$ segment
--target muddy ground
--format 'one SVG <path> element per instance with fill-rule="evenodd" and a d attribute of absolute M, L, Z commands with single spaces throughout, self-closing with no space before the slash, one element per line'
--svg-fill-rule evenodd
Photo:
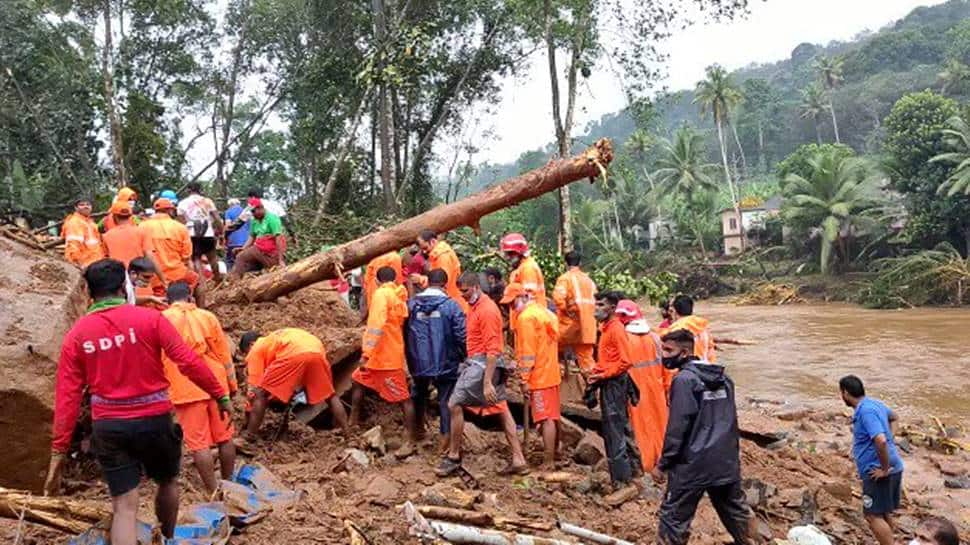
<path fill-rule="evenodd" d="M 568 451 L 561 470 L 572 475 L 568 482 L 546 482 L 538 470 L 525 477 L 497 477 L 496 472 L 508 462 L 508 449 L 494 422 L 480 421 L 467 432 L 465 464 L 477 482 L 478 489 L 458 478 L 436 479 L 433 470 L 439 459 L 436 419 L 428 422 L 428 438 L 417 455 L 400 461 L 391 454 L 404 436 L 399 413 L 369 398 L 363 428 L 350 436 L 293 422 L 280 440 L 272 442 L 282 416 L 271 412 L 252 457 L 306 496 L 299 504 L 276 513 L 231 537 L 234 545 L 350 543 L 343 521 L 353 521 L 371 544 L 415 543 L 399 506 L 408 499 L 417 504 L 470 505 L 471 509 L 518 521 L 552 526 L 558 518 L 636 543 L 654 543 L 661 490 L 642 478 L 635 497 L 616 506 L 610 503 L 612 490 L 603 461 L 580 465 Z M 871 543 L 861 512 L 860 487 L 849 453 L 851 441 L 849 411 L 834 401 L 830 408 L 804 407 L 776 401 L 748 399 L 743 389 L 738 392 L 742 426 L 748 439 L 742 440 L 742 462 L 749 502 L 757 514 L 762 538 L 783 538 L 791 526 L 811 521 L 841 544 Z M 279 327 L 300 326 L 323 338 L 338 382 L 345 382 L 361 347 L 358 319 L 329 289 L 312 286 L 276 303 L 218 307 L 216 311 L 232 338 L 251 328 L 266 332 Z M 919 520 L 930 514 L 946 516 L 970 532 L 970 490 L 944 487 L 970 485 L 970 457 L 965 450 L 949 455 L 915 440 L 905 439 L 906 493 L 897 537 L 909 537 Z M 107 492 L 91 459 L 83 456 L 68 469 L 66 493 L 107 503 Z M 39 526 L 0 519 L 0 542 L 28 544 L 66 543 L 67 536 Z M 710 544 L 729 542 L 709 504 L 705 500 L 694 523 L 691 543 Z M 183 504 L 204 501 L 201 484 L 187 458 L 183 469 Z M 388 453 L 375 452 L 359 433 L 380 424 Z M 936 434 L 936 422 L 905 419 L 902 425 Z M 368 468 L 346 459 L 349 447 L 367 452 Z M 150 485 L 141 499 L 143 519 L 152 521 Z M 533 433 L 528 448 L 530 462 L 539 462 L 541 446 Z M 566 538 L 556 530 L 529 532 L 546 537 Z M 326 428 L 325 415 L 314 424 Z M 596 428 L 588 418 L 576 422 Z M 772 444 L 765 438 L 785 438 Z"/>

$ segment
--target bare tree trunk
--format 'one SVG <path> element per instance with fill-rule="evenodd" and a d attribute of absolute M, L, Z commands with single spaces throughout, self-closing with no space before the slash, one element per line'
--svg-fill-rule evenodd
<path fill-rule="evenodd" d="M 715 116 L 715 123 L 717 128 L 723 167 L 725 178 L 728 184 L 731 196 L 733 208 L 738 222 L 741 234 L 740 239 L 742 252 L 746 246 L 738 193 L 733 181 L 727 159 L 726 147 L 723 133 L 722 122 L 719 116 Z"/>
<path fill-rule="evenodd" d="M 758 122 L 758 132 L 759 154 L 759 168 L 763 173 L 767 171 L 767 160 L 765 154 L 765 152 L 763 122 L 760 119 Z"/>
<path fill-rule="evenodd" d="M 748 170 L 748 166 L 746 161 L 746 157 L 742 146 L 739 137 L 736 126 L 733 122 L 730 125 L 732 129 L 734 139 L 738 148 L 741 159 L 742 168 L 741 177 L 743 178 L 747 176 Z"/>
<path fill-rule="evenodd" d="M 369 101 L 371 93 L 370 88 L 361 97 L 358 103 L 352 119 L 352 124 L 344 138 L 343 142 L 338 145 L 338 153 L 319 202 L 312 226 L 316 227 L 319 223 L 325 213 L 333 192 L 337 180 L 339 176 L 339 172 L 356 139 L 356 133 L 364 111 Z"/>
<path fill-rule="evenodd" d="M 836 143 L 840 143 L 840 137 L 838 128 L 836 115 L 834 111 L 834 103 L 830 100 L 829 108 L 831 114 L 834 133 L 834 138 L 835 136 Z"/>
<path fill-rule="evenodd" d="M 440 206 L 386 229 L 346 243 L 323 253 L 316 254 L 289 266 L 239 283 L 223 292 L 217 293 L 210 299 L 218 304 L 251 301 L 268 301 L 328 278 L 334 278 L 342 272 L 364 264 L 375 257 L 410 245 L 422 229 L 432 226 L 439 232 L 446 232 L 461 226 L 477 228 L 480 218 L 496 211 L 539 196 L 575 181 L 599 176 L 612 160 L 613 152 L 611 141 L 604 139 L 575 157 L 558 160 L 454 203 Z"/>
<path fill-rule="evenodd" d="M 221 110 L 222 126 L 221 143 L 219 147 L 222 151 L 218 153 L 217 175 L 216 182 L 219 197 L 223 203 L 228 199 L 229 191 L 229 181 L 225 172 L 225 164 L 228 157 L 226 149 L 229 145 L 235 112 L 234 108 L 240 70 L 242 62 L 242 54 L 248 29 L 249 11 L 248 1 L 243 1 L 238 8 L 243 15 L 238 40 L 233 50 L 229 79 L 227 83 L 225 107 Z"/>
<path fill-rule="evenodd" d="M 397 211 L 397 201 L 395 197 L 395 183 L 393 169 L 393 155 L 392 144 L 393 120 L 390 99 L 390 95 L 387 84 L 382 82 L 378 96 L 378 117 L 381 164 L 380 168 L 382 187 L 384 194 L 385 212 L 394 215 Z M 374 12 L 375 37 L 378 47 L 383 47 L 387 38 L 387 17 L 384 0 L 372 0 L 372 5 Z"/>
<path fill-rule="evenodd" d="M 102 53 L 102 74 L 106 111 L 110 127 L 111 151 L 117 184 L 120 188 L 127 186 L 128 182 L 124 159 L 124 151 L 122 137 L 122 125 L 115 105 L 113 78 L 111 68 L 113 44 L 111 25 L 111 0 L 103 0 L 102 5 L 103 22 L 105 27 L 104 34 L 105 41 Z"/>
<path fill-rule="evenodd" d="M 818 115 L 814 116 L 815 125 L 815 129 L 817 140 L 818 145 L 822 145 L 822 139 L 818 117 Z"/>

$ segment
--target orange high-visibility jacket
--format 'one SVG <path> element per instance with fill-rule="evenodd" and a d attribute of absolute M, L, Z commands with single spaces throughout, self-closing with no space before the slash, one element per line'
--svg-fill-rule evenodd
<path fill-rule="evenodd" d="M 85 267 L 105 257 L 101 238 L 97 226 L 93 220 L 78 213 L 73 213 L 66 218 L 62 226 L 61 235 L 65 242 L 64 256 L 66 260 L 80 267 Z"/>
<path fill-rule="evenodd" d="M 229 344 L 218 318 L 212 313 L 187 302 L 176 302 L 162 313 L 175 328 L 188 346 L 206 362 L 224 389 L 231 393 L 235 392 L 238 388 Z M 170 398 L 173 404 L 182 404 L 205 400 L 211 398 L 208 394 L 180 372 L 176 364 L 163 354 L 164 373 L 170 384 L 169 391 Z"/>
<path fill-rule="evenodd" d="M 129 187 L 126 186 L 119 189 L 117 194 L 112 203 L 119 202 L 128 202 L 134 199 L 136 192 Z M 103 232 L 106 233 L 117 225 L 112 214 L 108 213 L 99 224 Z M 131 223 L 135 225 L 139 225 L 140 219 L 136 216 L 131 217 Z"/>
<path fill-rule="evenodd" d="M 362 344 L 362 352 L 367 359 L 365 367 L 375 370 L 396 370 L 405 368 L 405 353 L 403 337 L 403 324 L 408 315 L 407 300 L 407 288 L 393 283 L 386 283 L 377 288 L 373 296 Z"/>
<path fill-rule="evenodd" d="M 647 472 L 655 466 L 661 455 L 669 412 L 668 403 L 668 395 L 672 379 L 674 373 L 663 366 L 661 360 L 661 341 L 659 335 L 648 328 L 645 322 L 641 320 L 632 323 L 626 327 L 629 338 L 630 354 L 634 362 L 628 373 L 640 391 L 640 399 L 637 406 L 628 405 L 631 424 L 641 456 L 643 467 Z"/>
<path fill-rule="evenodd" d="M 371 260 L 367 265 L 363 283 L 363 288 L 368 309 L 370 307 L 371 299 L 378 286 L 378 282 L 376 277 L 377 271 L 384 267 L 390 267 L 394 269 L 396 274 L 396 282 L 401 285 L 404 280 L 402 269 L 402 260 L 400 255 L 396 252 L 389 252 Z"/>
<path fill-rule="evenodd" d="M 517 364 L 530 390 L 536 390 L 556 386 L 561 383 L 561 377 L 558 356 L 558 321 L 554 314 L 536 301 L 531 301 L 519 314 L 515 330 L 515 337 Z"/>
<path fill-rule="evenodd" d="M 296 328 L 282 328 L 262 337 L 253 343 L 246 358 L 248 384 L 262 384 L 263 376 L 270 365 L 276 362 L 282 362 L 309 353 L 317 353 L 326 355 L 323 343 L 314 335 L 302 329 Z"/>
<path fill-rule="evenodd" d="M 537 303 L 544 308 L 547 308 L 547 304 L 545 286 L 543 273 L 535 259 L 530 256 L 527 256 L 522 258 L 517 268 L 510 273 L 509 283 L 520 283 L 526 291 L 532 293 Z"/>
<path fill-rule="evenodd" d="M 449 297 L 456 301 L 461 309 L 467 314 L 468 310 L 468 305 L 462 296 L 457 284 L 458 280 L 462 273 L 461 264 L 455 252 L 447 242 L 438 239 L 430 252 L 428 260 L 429 264 L 428 270 L 441 269 L 446 272 L 448 279 L 445 290 Z"/>
<path fill-rule="evenodd" d="M 597 324 L 595 318 L 595 300 L 594 296 L 597 290 L 594 282 L 582 271 L 577 267 L 573 267 L 558 278 L 553 294 L 553 298 L 559 322 L 560 334 L 559 343 L 565 345 L 592 345 L 596 343 L 597 331 Z"/>
<path fill-rule="evenodd" d="M 155 250 L 155 260 L 164 276 L 169 281 L 176 281 L 185 278 L 188 268 L 187 263 L 192 255 L 192 243 L 186 226 L 172 218 L 165 213 L 159 213 L 140 224 L 138 228 L 147 233 Z"/>
<path fill-rule="evenodd" d="M 601 375 L 604 379 L 618 376 L 627 371 L 633 364 L 628 337 L 624 326 L 617 317 L 612 317 L 603 325 L 597 351 L 597 361 L 591 374 Z"/>
<path fill-rule="evenodd" d="M 685 329 L 694 334 L 694 355 L 710 363 L 717 363 L 717 357 L 715 344 L 709 328 L 709 320 L 695 315 L 691 315 L 680 318 L 670 325 L 669 331 L 674 331 L 680 329 Z"/>

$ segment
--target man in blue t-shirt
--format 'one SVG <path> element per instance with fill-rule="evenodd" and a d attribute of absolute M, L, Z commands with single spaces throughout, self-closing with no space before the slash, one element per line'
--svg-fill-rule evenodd
<path fill-rule="evenodd" d="M 225 211 L 226 239 L 226 262 L 227 270 L 232 270 L 235 259 L 236 249 L 244 246 L 248 239 L 250 222 L 248 221 L 241 221 L 240 217 L 244 210 L 241 206 L 239 199 L 228 199 L 229 208 Z"/>
<path fill-rule="evenodd" d="M 854 409 L 853 421 L 853 454 L 863 486 L 863 512 L 872 532 L 880 545 L 890 545 L 894 544 L 892 513 L 900 507 L 903 465 L 895 444 L 892 425 L 897 419 L 896 414 L 880 401 L 866 397 L 863 383 L 857 376 L 849 375 L 840 380 L 839 385 L 842 398 L 846 405 Z"/>

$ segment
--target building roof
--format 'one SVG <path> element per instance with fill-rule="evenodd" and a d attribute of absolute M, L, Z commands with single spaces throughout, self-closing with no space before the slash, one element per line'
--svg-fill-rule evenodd
<path fill-rule="evenodd" d="M 741 212 L 764 211 L 779 211 L 783 202 L 783 197 L 780 195 L 774 195 L 763 202 L 759 205 L 755 206 L 741 206 Z M 733 210 L 733 207 L 728 207 L 721 210 L 719 213 L 729 212 Z"/>

